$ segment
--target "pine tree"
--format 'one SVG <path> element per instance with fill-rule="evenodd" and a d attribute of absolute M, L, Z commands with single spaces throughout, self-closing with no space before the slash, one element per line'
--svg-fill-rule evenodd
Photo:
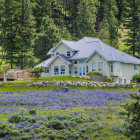
<path fill-rule="evenodd" d="M 61 40 L 61 36 L 59 32 L 59 30 L 55 24 L 54 23 L 53 19 L 47 16 L 45 17 L 43 17 L 42 22 L 40 29 L 40 32 L 37 37 L 34 47 L 35 56 L 39 58 L 40 58 L 41 61 L 43 61 L 47 59 L 47 52 L 51 49 L 53 45 L 57 43 Z"/>
<path fill-rule="evenodd" d="M 18 56 L 17 54 L 19 53 L 20 49 L 16 42 L 17 40 L 17 27 L 16 25 L 20 22 L 18 22 L 20 17 L 19 10 L 18 10 L 20 6 L 20 4 L 18 2 L 9 0 L 4 0 L 3 3 L 2 16 L 1 14 L 2 18 L 1 22 L 2 26 L 1 36 L 2 40 L 2 46 L 4 50 L 5 53 L 6 51 L 6 55 L 5 58 L 7 63 L 10 63 L 10 67 L 13 68 L 13 66 L 15 63 L 16 65 L 18 60 Z"/>
<path fill-rule="evenodd" d="M 100 0 L 100 6 L 98 11 L 96 25 L 95 23 L 95 28 L 99 38 L 103 40 L 109 44 L 115 47 L 117 47 L 118 37 L 118 30 L 119 26 L 117 17 L 116 17 L 118 13 L 118 10 L 116 5 L 116 1 L 114 0 Z"/>
<path fill-rule="evenodd" d="M 24 69 L 27 64 L 27 60 L 29 56 L 27 56 L 28 53 L 26 52 L 32 51 L 32 44 L 34 39 L 35 29 L 35 23 L 34 18 L 32 14 L 32 2 L 31 4 L 30 0 L 21 0 L 21 13 L 20 20 L 18 28 L 18 42 L 20 46 L 20 52 L 21 52 L 19 56 L 20 56 L 20 65 L 21 69 Z"/>
<path fill-rule="evenodd" d="M 131 46 L 130 52 L 131 50 L 133 54 L 134 57 L 136 54 L 137 48 L 138 48 L 140 47 L 136 45 L 138 45 L 137 40 L 140 40 L 137 38 L 139 30 L 139 25 L 140 23 L 139 18 L 138 5 L 139 5 L 137 0 L 127 0 L 128 4 L 127 7 L 128 5 L 128 12 L 127 17 L 125 21 L 125 26 L 128 31 L 127 36 L 128 36 L 126 40 L 125 40 L 127 45 L 130 46 Z"/>
<path fill-rule="evenodd" d="M 97 10 L 98 0 L 81 0 L 78 7 L 78 13 L 77 22 L 77 26 L 78 38 L 81 38 L 85 36 L 93 36 L 94 34 L 94 26 L 96 19 Z"/>

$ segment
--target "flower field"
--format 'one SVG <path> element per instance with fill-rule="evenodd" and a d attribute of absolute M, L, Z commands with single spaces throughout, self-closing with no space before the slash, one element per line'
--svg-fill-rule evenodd
<path fill-rule="evenodd" d="M 124 110 L 120 105 L 130 101 L 129 94 L 132 92 L 127 92 L 123 91 L 119 92 L 95 91 L 82 91 L 74 90 L 69 92 L 55 91 L 50 92 L 44 91 L 30 91 L 4 92 L 0 92 L 0 138 L 4 139 L 23 140 L 35 139 L 54 140 L 88 140 L 104 140 L 112 140 L 119 139 L 130 140 L 124 135 L 125 129 L 125 125 L 128 123 L 125 121 L 127 114 Z M 135 94 L 139 94 L 136 91 Z"/>

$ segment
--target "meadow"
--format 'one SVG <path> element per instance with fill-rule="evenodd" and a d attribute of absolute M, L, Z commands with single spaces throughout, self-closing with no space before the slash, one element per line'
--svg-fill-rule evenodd
<path fill-rule="evenodd" d="M 125 131 L 125 127 L 127 124 L 127 113 L 121 105 L 131 101 L 129 94 L 133 93 L 135 94 L 139 94 L 139 92 L 134 90 L 132 91 L 103 90 L 96 90 L 98 89 L 90 90 L 85 89 L 78 90 L 76 89 L 72 90 L 72 89 L 68 92 L 64 92 L 60 90 L 57 86 L 53 91 L 50 87 L 50 90 L 44 89 L 39 91 L 35 90 L 30 90 L 20 91 L 22 90 L 8 91 L 10 90 L 0 92 L 0 138 L 4 139 L 23 140 L 37 139 L 50 140 L 113 140 L 127 140 L 131 139 L 124 135 Z"/>

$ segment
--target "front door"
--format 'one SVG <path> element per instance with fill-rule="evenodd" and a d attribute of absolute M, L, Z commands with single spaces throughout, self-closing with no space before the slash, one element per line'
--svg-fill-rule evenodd
<path fill-rule="evenodd" d="M 80 76 L 85 75 L 85 67 L 79 67 L 79 72 Z"/>

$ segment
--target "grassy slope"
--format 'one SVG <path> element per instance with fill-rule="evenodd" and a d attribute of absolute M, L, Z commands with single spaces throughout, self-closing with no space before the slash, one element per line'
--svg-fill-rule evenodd
<path fill-rule="evenodd" d="M 27 87 L 27 83 L 30 83 L 40 81 L 90 81 L 92 80 L 88 80 L 76 77 L 68 76 L 56 76 L 54 77 L 49 77 L 33 78 L 27 79 L 14 81 L 2 82 L 0 82 L 0 91 L 25 91 L 23 90 L 30 91 L 36 90 L 38 91 L 47 90 L 45 91 L 59 90 L 62 88 L 58 86 L 36 87 Z M 140 88 L 102 88 L 86 87 L 81 87 L 69 86 L 70 90 L 74 89 L 75 90 L 101 90 L 118 91 L 138 91 Z"/>

